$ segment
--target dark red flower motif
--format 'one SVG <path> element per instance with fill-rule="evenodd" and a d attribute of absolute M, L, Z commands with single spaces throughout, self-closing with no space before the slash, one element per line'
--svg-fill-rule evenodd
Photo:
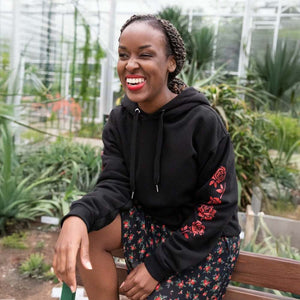
<path fill-rule="evenodd" d="M 216 189 L 216 193 L 217 192 L 222 195 L 220 195 L 220 200 L 225 192 L 226 188 L 226 183 L 224 183 L 224 186 L 221 184 L 219 189 Z"/>
<path fill-rule="evenodd" d="M 205 227 L 199 220 L 192 222 L 191 230 L 194 236 L 199 235 L 203 235 L 204 233 Z"/>
<path fill-rule="evenodd" d="M 213 184 L 216 189 L 217 185 L 224 181 L 226 177 L 226 168 L 222 166 L 215 172 L 215 173 L 212 177 L 210 182 L 209 185 L 212 185 Z"/>
<path fill-rule="evenodd" d="M 211 197 L 210 195 L 210 199 L 208 203 L 209 204 L 213 204 L 213 205 L 217 204 L 221 204 L 221 202 L 220 198 L 216 197 Z"/>
<path fill-rule="evenodd" d="M 202 219 L 207 220 L 211 220 L 215 215 L 216 211 L 212 206 L 204 205 L 204 204 L 199 207 L 198 208 L 198 216 Z"/>

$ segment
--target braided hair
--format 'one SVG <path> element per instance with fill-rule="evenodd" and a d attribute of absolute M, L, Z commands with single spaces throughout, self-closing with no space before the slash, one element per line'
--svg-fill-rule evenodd
<path fill-rule="evenodd" d="M 181 80 L 176 77 L 182 69 L 185 61 L 186 56 L 186 52 L 183 40 L 179 33 L 172 23 L 167 20 L 158 18 L 156 16 L 148 14 L 149 15 L 134 15 L 127 20 L 121 29 L 121 34 L 127 26 L 135 22 L 146 22 L 154 28 L 160 30 L 164 34 L 166 42 L 166 55 L 168 56 L 172 55 L 176 62 L 176 69 L 172 72 L 168 74 L 168 88 L 174 93 L 179 94 L 187 85 Z"/>

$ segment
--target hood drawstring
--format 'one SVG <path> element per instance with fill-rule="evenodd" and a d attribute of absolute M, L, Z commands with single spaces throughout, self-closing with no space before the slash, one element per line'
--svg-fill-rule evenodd
<path fill-rule="evenodd" d="M 164 116 L 165 110 L 162 110 L 160 116 L 159 122 L 157 139 L 155 156 L 154 161 L 154 181 L 155 187 L 157 192 L 159 192 L 160 172 L 161 153 L 162 149 L 163 139 L 163 134 Z"/>
<path fill-rule="evenodd" d="M 137 132 L 138 120 L 140 112 L 139 108 L 136 108 L 135 111 L 133 122 L 132 134 L 131 141 L 131 149 L 130 168 L 130 179 L 131 195 L 131 199 L 135 198 L 134 197 L 135 189 L 135 175 L 136 155 L 136 144 Z"/>
<path fill-rule="evenodd" d="M 159 120 L 157 137 L 155 157 L 154 158 L 154 176 L 153 178 L 156 192 L 159 192 L 160 172 L 161 155 L 163 142 L 163 134 L 164 116 L 165 110 L 162 110 L 160 116 Z M 136 144 L 137 134 L 138 120 L 140 112 L 139 108 L 136 108 L 133 120 L 132 134 L 131 141 L 131 146 L 130 169 L 130 181 L 131 195 L 131 199 L 135 198 L 134 197 L 135 191 L 135 175 L 136 169 L 135 171 L 136 163 Z"/>

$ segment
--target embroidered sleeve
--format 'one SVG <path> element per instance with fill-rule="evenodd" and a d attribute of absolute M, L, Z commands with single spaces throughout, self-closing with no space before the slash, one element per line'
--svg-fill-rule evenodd
<path fill-rule="evenodd" d="M 197 218 L 190 226 L 186 225 L 180 229 L 186 239 L 188 239 L 192 236 L 200 235 L 204 235 L 206 226 L 202 224 L 204 220 L 211 220 L 215 217 L 216 211 L 212 205 L 221 204 L 221 200 L 225 192 L 226 188 L 226 181 L 225 183 L 226 175 L 226 168 L 222 165 L 214 174 L 210 180 L 209 185 L 214 187 L 211 190 L 211 194 L 209 197 L 208 205 L 204 204 L 200 205 L 197 209 Z"/>
<path fill-rule="evenodd" d="M 231 144 L 229 135 L 219 142 L 217 148 L 209 156 L 205 163 L 199 157 L 199 184 L 195 194 L 198 203 L 192 213 L 181 226 L 178 230 L 174 231 L 172 235 L 163 243 L 159 246 L 151 256 L 145 259 L 145 263 L 146 267 L 152 276 L 158 280 L 163 279 L 177 272 L 184 270 L 190 266 L 194 265 L 206 257 L 214 246 L 218 239 L 223 233 L 224 229 L 233 216 L 237 211 L 237 186 L 234 162 L 233 148 Z M 238 228 L 234 231 L 238 234 Z"/>

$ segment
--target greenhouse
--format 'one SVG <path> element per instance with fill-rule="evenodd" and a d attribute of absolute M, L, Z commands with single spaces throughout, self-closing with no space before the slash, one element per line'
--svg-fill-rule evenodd
<path fill-rule="evenodd" d="M 151 14 L 171 22 L 181 35 L 186 49 L 186 59 L 181 72 L 177 76 L 188 86 L 201 92 L 220 118 L 229 135 L 233 146 L 238 192 L 238 213 L 241 230 L 241 250 L 291 259 L 300 262 L 300 141 L 300 0 L 168 0 L 0 0 L 0 258 L 0 299 L 59 299 L 62 287 L 51 267 L 52 259 L 62 217 L 68 213 L 72 202 L 93 190 L 103 169 L 103 148 L 102 133 L 112 110 L 121 104 L 126 91 L 119 78 L 117 65 L 121 58 L 118 53 L 119 39 L 123 25 L 132 15 Z M 272 293 L 277 296 L 300 299 L 300 293 L 292 289 L 278 291 L 268 286 L 256 287 L 252 289 Z M 81 297 L 78 289 L 76 299 L 88 299 L 83 288 Z M 124 161 L 129 173 L 132 169 Z"/>

